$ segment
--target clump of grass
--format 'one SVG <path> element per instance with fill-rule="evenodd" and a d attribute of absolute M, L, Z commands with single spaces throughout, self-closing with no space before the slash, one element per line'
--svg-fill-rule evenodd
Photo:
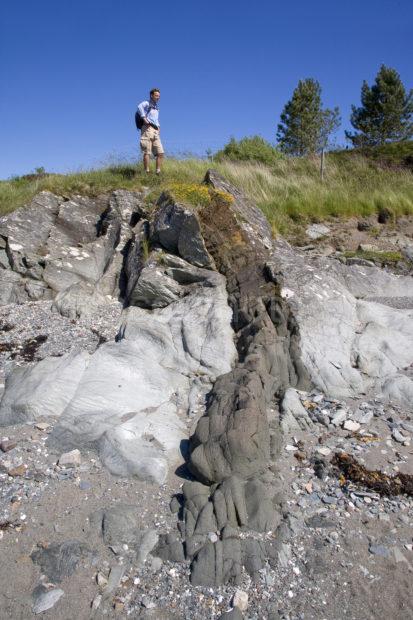
<path fill-rule="evenodd" d="M 356 251 L 348 251 L 344 253 L 346 258 L 354 258 L 352 257 L 362 258 L 366 260 L 382 264 L 380 265 L 391 264 L 395 264 L 404 259 L 400 252 L 384 251 L 372 251 L 374 250 L 364 251 L 358 250 Z"/>

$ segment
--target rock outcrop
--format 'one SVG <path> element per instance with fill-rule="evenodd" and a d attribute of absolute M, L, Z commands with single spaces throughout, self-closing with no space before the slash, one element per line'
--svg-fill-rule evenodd
<path fill-rule="evenodd" d="M 69 201 L 43 192 L 27 207 L 0 220 L 1 303 L 23 303 L 28 300 L 49 300 L 54 310 L 71 319 L 97 313 L 108 297 L 124 304 L 122 323 L 115 341 L 101 343 L 95 352 L 76 352 L 10 370 L 0 408 L 0 424 L 23 423 L 45 416 L 59 416 L 47 445 L 60 451 L 91 447 L 111 472 L 162 484 L 186 454 L 188 471 L 181 498 L 179 535 L 153 536 L 154 554 L 169 561 L 191 560 L 191 583 L 206 586 L 240 582 L 244 568 L 255 581 L 266 562 L 276 564 L 287 525 L 282 509 L 282 485 L 277 476 L 277 461 L 282 434 L 313 429 L 313 423 L 297 392 L 314 385 L 331 397 L 357 396 L 369 391 L 410 404 L 413 394 L 413 382 L 410 371 L 413 361 L 413 285 L 410 277 L 397 277 L 370 266 L 346 265 L 328 257 L 307 261 L 305 254 L 281 240 L 273 241 L 265 216 L 235 188 L 212 170 L 204 179 L 210 200 L 196 207 L 178 202 L 166 191 L 151 211 L 145 207 L 142 194 L 122 190 L 94 199 L 75 197 Z M 257 536 L 271 531 L 272 537 Z"/>

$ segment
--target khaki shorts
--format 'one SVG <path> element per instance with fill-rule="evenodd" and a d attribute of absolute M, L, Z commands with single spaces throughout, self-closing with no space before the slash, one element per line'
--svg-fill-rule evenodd
<path fill-rule="evenodd" d="M 160 139 L 159 130 L 147 124 L 141 131 L 140 146 L 143 153 L 148 155 L 153 154 L 154 156 L 159 155 L 165 153 Z"/>

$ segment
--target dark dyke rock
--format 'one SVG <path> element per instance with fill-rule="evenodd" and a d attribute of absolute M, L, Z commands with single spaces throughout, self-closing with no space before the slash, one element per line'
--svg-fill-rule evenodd
<path fill-rule="evenodd" d="M 119 545 L 126 544 L 130 545 L 137 544 L 142 537 L 142 533 L 139 527 L 138 522 L 139 518 L 136 506 L 123 504 L 118 505 L 102 509 L 90 515 L 89 520 L 92 531 L 102 536 L 103 540 L 106 545 Z"/>
<path fill-rule="evenodd" d="M 253 581 L 258 581 L 260 577 L 259 571 L 265 566 L 267 555 L 265 545 L 262 541 L 251 539 L 244 539 L 242 542 L 242 561 L 245 568 Z"/>
<path fill-rule="evenodd" d="M 196 585 L 211 586 L 239 582 L 243 565 L 255 580 L 268 557 L 278 557 L 278 551 L 253 539 L 239 540 L 239 530 L 276 531 L 281 519 L 274 493 L 260 478 L 268 469 L 280 443 L 279 414 L 268 414 L 276 409 L 276 399 L 288 386 L 307 387 L 307 375 L 299 359 L 299 336 L 297 328 L 280 293 L 280 283 L 269 277 L 268 266 L 272 244 L 270 229 L 264 215 L 236 189 L 214 172 L 208 171 L 205 181 L 210 189 L 210 204 L 196 210 L 206 249 L 213 259 L 218 271 L 226 277 L 229 302 L 233 311 L 233 326 L 239 359 L 230 372 L 218 377 L 208 397 L 206 413 L 199 421 L 190 442 L 189 469 L 199 482 L 184 483 L 183 525 L 180 529 L 185 540 L 186 557 L 191 559 L 191 582 Z M 166 224 L 174 211 L 164 195 L 159 242 L 176 251 L 177 241 L 169 235 Z"/>
<path fill-rule="evenodd" d="M 214 543 L 208 542 L 204 545 L 196 556 L 191 566 L 191 582 L 193 585 L 206 586 L 218 586 L 224 583 L 231 583 L 238 585 L 241 581 L 242 562 L 241 551 L 241 542 L 237 536 L 237 532 L 229 528 L 225 528 L 222 535 L 222 539 Z"/>
<path fill-rule="evenodd" d="M 158 543 L 152 552 L 152 556 L 158 557 L 165 561 L 176 562 L 183 562 L 185 558 L 184 548 L 182 542 L 176 535 L 172 534 L 166 534 L 159 537 Z"/>

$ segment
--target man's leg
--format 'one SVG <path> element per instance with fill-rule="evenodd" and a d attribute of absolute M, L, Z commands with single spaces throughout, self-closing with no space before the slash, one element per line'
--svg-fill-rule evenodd
<path fill-rule="evenodd" d="M 149 172 L 150 170 L 150 156 L 148 153 L 144 153 L 143 158 L 144 168 L 146 172 Z"/>
<path fill-rule="evenodd" d="M 161 167 L 164 155 L 165 154 L 161 153 L 157 155 L 156 160 L 156 172 L 158 175 L 161 171 Z"/>
<path fill-rule="evenodd" d="M 150 167 L 150 160 L 151 146 L 152 148 L 151 142 L 151 138 L 149 129 L 146 125 L 141 132 L 140 144 L 141 150 L 143 154 L 143 160 L 144 170 L 149 173 Z"/>

